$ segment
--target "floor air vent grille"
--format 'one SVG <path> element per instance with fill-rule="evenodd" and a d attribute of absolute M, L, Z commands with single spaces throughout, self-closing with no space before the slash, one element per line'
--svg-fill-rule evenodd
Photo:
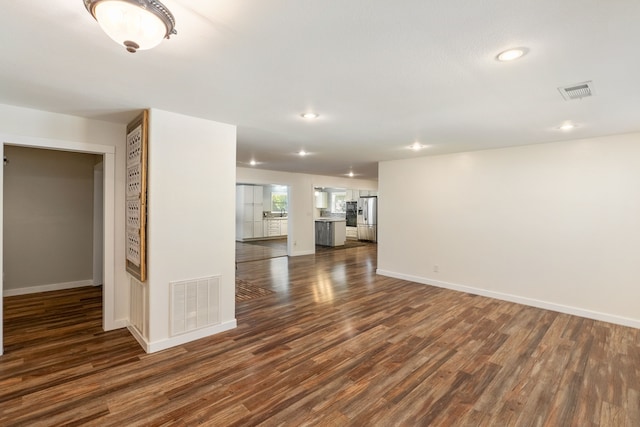
<path fill-rule="evenodd" d="M 214 276 L 170 283 L 171 301 L 171 336 L 180 334 L 220 323 L 219 317 L 220 309 L 220 276 Z"/>

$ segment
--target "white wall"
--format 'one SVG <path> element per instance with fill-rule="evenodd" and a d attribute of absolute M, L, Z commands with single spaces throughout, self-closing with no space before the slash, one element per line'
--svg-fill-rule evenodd
<path fill-rule="evenodd" d="M 105 328 L 110 329 L 124 326 L 128 315 L 129 290 L 124 263 L 125 258 L 124 251 L 124 138 L 126 126 L 122 124 L 112 123 L 24 108 L 0 104 L 0 136 L 3 143 L 65 149 L 70 151 L 93 152 L 110 152 L 105 156 L 105 180 L 112 180 L 105 185 L 112 187 L 112 195 L 104 194 L 111 199 L 113 212 L 107 212 L 113 223 L 105 225 L 105 230 L 111 230 L 114 237 L 106 243 L 114 254 L 113 266 L 105 266 L 105 281 L 109 278 L 114 289 L 109 289 L 113 300 L 106 301 L 109 305 L 105 307 Z M 106 165 L 114 166 L 113 175 Z M 0 192 L 4 191 L 0 184 Z"/>
<path fill-rule="evenodd" d="M 311 254 L 315 253 L 314 211 L 315 207 L 314 196 L 314 187 L 356 188 L 366 190 L 377 190 L 379 184 L 375 181 L 315 175 L 281 172 L 250 168 L 236 168 L 236 182 L 248 184 L 280 184 L 289 186 L 288 237 L 288 254 L 292 256 Z"/>
<path fill-rule="evenodd" d="M 379 166 L 379 273 L 500 298 L 618 323 L 640 327 L 640 192 L 640 133 L 583 140 L 384 162 Z"/>
<path fill-rule="evenodd" d="M 148 161 L 148 253 L 149 326 L 148 351 L 155 351 L 218 332 L 235 326 L 235 177 L 236 130 L 234 126 L 152 109 L 150 115 Z M 218 275 L 222 276 L 221 309 L 222 327 L 207 329 L 171 338 L 169 328 L 169 282 Z"/>

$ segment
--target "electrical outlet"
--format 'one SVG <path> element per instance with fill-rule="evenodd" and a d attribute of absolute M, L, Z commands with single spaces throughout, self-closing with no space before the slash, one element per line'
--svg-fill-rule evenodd
<path fill-rule="evenodd" d="M 438 265 L 434 265 L 433 270 L 433 271 L 437 273 L 438 271 L 439 273 L 439 267 Z"/>

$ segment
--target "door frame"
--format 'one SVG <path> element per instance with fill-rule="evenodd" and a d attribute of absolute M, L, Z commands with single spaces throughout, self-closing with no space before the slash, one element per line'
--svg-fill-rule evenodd
<path fill-rule="evenodd" d="M 0 134 L 0 153 L 4 159 L 4 146 L 8 145 L 75 152 L 98 154 L 103 155 L 104 167 L 104 176 L 103 185 L 104 197 L 103 262 L 104 274 L 103 297 L 103 329 L 107 331 L 120 327 L 115 318 L 115 146 L 111 146 L 70 141 L 3 134 Z M 4 175 L 3 172 L 0 176 L 0 224 L 3 224 Z M 3 339 L 4 335 L 3 322 L 3 304 L 0 304 L 0 355 L 3 355 Z M 0 247 L 0 272 L 3 272 L 3 243 Z M 3 300 L 3 279 L 0 275 L 0 300 Z M 0 242 L 3 242 L 4 226 L 0 226 Z"/>
<path fill-rule="evenodd" d="M 104 220 L 104 158 L 99 163 L 94 165 L 93 174 L 94 181 L 93 184 L 94 191 L 93 196 L 93 252 L 92 256 L 93 260 L 93 286 L 104 285 L 103 274 L 104 267 L 103 262 L 103 252 L 104 244 L 103 240 Z"/>

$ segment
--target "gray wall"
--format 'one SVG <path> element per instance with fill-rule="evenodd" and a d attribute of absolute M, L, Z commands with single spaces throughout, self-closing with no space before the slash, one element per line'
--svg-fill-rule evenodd
<path fill-rule="evenodd" d="M 12 146 L 6 145 L 4 153 L 9 162 L 4 169 L 4 290 L 88 280 L 92 280 L 93 254 L 93 193 L 94 165 L 100 160 L 97 155 Z"/>

